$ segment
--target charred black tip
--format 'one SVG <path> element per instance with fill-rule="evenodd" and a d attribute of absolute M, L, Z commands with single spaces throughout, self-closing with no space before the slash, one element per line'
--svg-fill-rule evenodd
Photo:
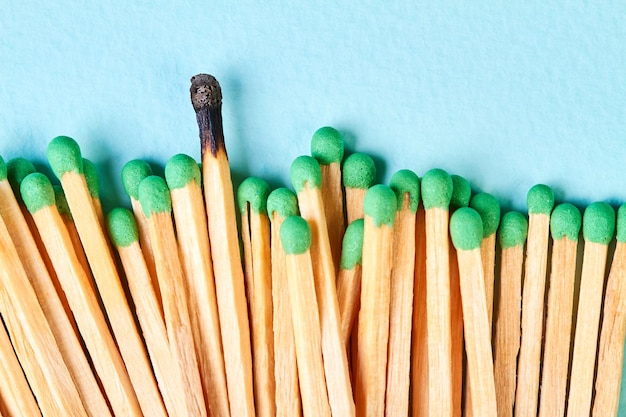
<path fill-rule="evenodd" d="M 217 80 L 214 76 L 207 74 L 197 74 L 191 78 L 191 85 L 190 89 L 191 101 L 195 111 L 197 111 L 208 108 L 212 108 L 220 106 L 222 101 L 222 95 L 221 88 Z"/>

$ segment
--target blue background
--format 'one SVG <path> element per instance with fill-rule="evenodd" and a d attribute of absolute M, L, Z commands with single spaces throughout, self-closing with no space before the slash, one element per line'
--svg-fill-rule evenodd
<path fill-rule="evenodd" d="M 345 134 L 347 151 L 369 152 L 377 160 L 380 181 L 386 181 L 396 169 L 411 168 L 419 175 L 436 166 L 468 178 L 475 190 L 493 193 L 505 208 L 525 209 L 526 190 L 539 181 L 553 186 L 558 202 L 568 201 L 583 206 L 598 199 L 617 205 L 626 200 L 626 25 L 626 4 L 622 1 L 517 2 L 397 1 L 381 6 L 381 1 L 363 0 L 355 4 L 332 1 L 240 1 L 236 3 L 185 1 L 68 1 L 43 2 L 0 0 L 0 153 L 6 160 L 23 155 L 43 167 L 48 140 L 62 134 L 77 138 L 85 155 L 98 167 L 105 206 L 128 204 L 119 179 L 122 165 L 132 158 L 144 158 L 160 167 L 175 153 L 183 152 L 199 158 L 197 129 L 188 94 L 189 78 L 200 71 L 214 74 L 223 85 L 226 145 L 236 180 L 248 175 L 264 176 L 273 185 L 287 185 L 290 160 L 309 151 L 310 136 L 319 126 L 332 125 Z"/>

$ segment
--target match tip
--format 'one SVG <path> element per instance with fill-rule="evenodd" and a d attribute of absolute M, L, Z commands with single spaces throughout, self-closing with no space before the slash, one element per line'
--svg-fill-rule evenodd
<path fill-rule="evenodd" d="M 128 196 L 137 201 L 139 197 L 138 192 L 140 182 L 147 177 L 153 174 L 152 168 L 146 161 L 140 160 L 132 160 L 125 164 L 121 172 L 123 187 Z"/>
<path fill-rule="evenodd" d="M 172 209 L 171 199 L 169 189 L 164 179 L 158 176 L 152 175 L 143 179 L 139 185 L 138 194 L 140 203 L 145 216 L 149 218 L 152 214 L 163 213 L 170 213 Z"/>
<path fill-rule="evenodd" d="M 191 101 L 195 111 L 198 111 L 207 108 L 212 108 L 221 105 L 222 99 L 222 95 L 221 88 L 218 81 L 214 76 L 207 74 L 197 74 L 191 78 L 191 84 L 190 89 Z"/>
<path fill-rule="evenodd" d="M 479 193 L 470 200 L 470 207 L 476 210 L 482 218 L 483 224 L 483 238 L 490 236 L 497 231 L 501 216 L 500 205 L 496 198 L 492 195 L 488 193 Z"/>
<path fill-rule="evenodd" d="M 343 164 L 342 170 L 343 174 L 343 183 L 346 188 L 356 188 L 365 190 L 373 185 L 376 177 L 376 167 L 374 161 L 369 155 L 362 153 L 354 153 L 347 157 Z"/>
<path fill-rule="evenodd" d="M 530 189 L 527 194 L 527 198 L 528 214 L 550 214 L 554 206 L 554 194 L 552 189 L 546 185 L 542 184 L 537 184 Z"/>
<path fill-rule="evenodd" d="M 468 207 L 470 202 L 471 194 L 471 188 L 470 184 L 464 177 L 457 175 L 451 175 L 453 185 L 451 199 L 450 203 L 450 207 L 455 210 L 462 207 Z"/>
<path fill-rule="evenodd" d="M 7 167 L 5 162 L 1 155 L 0 157 L 0 181 L 7 179 Z"/>
<path fill-rule="evenodd" d="M 10 160 L 6 163 L 6 167 L 7 177 L 10 184 L 15 194 L 19 194 L 21 184 L 25 177 L 37 171 L 33 163 L 28 160 L 24 158 L 18 157 Z"/>
<path fill-rule="evenodd" d="M 99 187 L 96 166 L 88 159 L 83 157 L 83 171 L 88 189 L 90 194 L 94 198 L 99 198 Z"/>
<path fill-rule="evenodd" d="M 525 243 L 528 231 L 528 221 L 525 215 L 519 212 L 511 211 L 503 215 L 498 234 L 498 241 L 503 249 L 511 248 Z"/>
<path fill-rule="evenodd" d="M 452 242 L 456 249 L 463 250 L 471 250 L 480 248 L 483 237 L 483 230 L 482 219 L 476 210 L 468 207 L 463 207 L 456 210 L 452 215 L 450 219 L 450 231 Z"/>
<path fill-rule="evenodd" d="M 552 237 L 555 241 L 564 238 L 571 240 L 577 241 L 581 227 L 582 221 L 582 217 L 580 211 L 576 207 L 569 203 L 564 203 L 556 206 L 551 214 L 550 223 L 550 228 Z"/>
<path fill-rule="evenodd" d="M 283 222 L 280 229 L 280 238 L 285 253 L 289 255 L 296 255 L 305 253 L 309 250 L 311 243 L 311 230 L 306 220 L 299 216 L 288 216 Z"/>
<path fill-rule="evenodd" d="M 585 241 L 588 241 L 605 245 L 608 245 L 615 233 L 615 211 L 610 205 L 604 202 L 594 202 L 585 209 L 583 216 L 583 234 Z"/>
<path fill-rule="evenodd" d="M 35 213 L 44 208 L 55 205 L 55 195 L 50 180 L 44 174 L 35 172 L 26 176 L 21 183 L 20 190 L 23 201 L 30 213 Z"/>
<path fill-rule="evenodd" d="M 70 220 L 73 220 L 72 214 L 63 189 L 60 185 L 53 185 L 53 189 L 55 196 L 55 203 L 58 211 L 60 215 Z"/>
<path fill-rule="evenodd" d="M 270 192 L 270 188 L 266 181 L 258 177 L 247 177 L 240 185 L 237 191 L 237 198 L 240 211 L 243 213 L 248 205 L 250 209 L 256 213 L 267 215 L 268 211 L 267 206 L 267 200 Z"/>
<path fill-rule="evenodd" d="M 117 207 L 110 211 L 107 217 L 107 228 L 113 244 L 117 247 L 127 247 L 139 240 L 137 224 L 132 212 L 124 208 Z"/>
<path fill-rule="evenodd" d="M 199 186 L 201 185 L 201 172 L 197 162 L 191 157 L 185 154 L 177 154 L 170 158 L 166 164 L 164 173 L 167 184 L 170 189 L 178 189 L 187 186 L 189 183 L 194 182 Z"/>
<path fill-rule="evenodd" d="M 626 203 L 620 206 L 617 213 L 617 241 L 621 243 L 626 242 Z"/>
<path fill-rule="evenodd" d="M 378 184 L 369 188 L 365 194 L 363 206 L 365 216 L 371 217 L 373 219 L 375 226 L 380 227 L 383 225 L 393 226 L 397 209 L 397 200 L 396 195 L 392 189 L 386 185 Z"/>
<path fill-rule="evenodd" d="M 350 223 L 346 229 L 342 243 L 342 249 L 340 263 L 340 268 L 343 270 L 353 270 L 357 264 L 362 266 L 362 253 L 364 230 L 364 219 L 358 219 Z"/>
<path fill-rule="evenodd" d="M 282 187 L 274 190 L 268 196 L 266 204 L 267 210 L 270 220 L 273 220 L 274 213 L 277 213 L 283 219 L 289 216 L 295 215 L 299 215 L 299 210 L 297 197 L 294 192 L 287 188 Z"/>
<path fill-rule="evenodd" d="M 312 157 L 304 155 L 296 158 L 292 163 L 290 169 L 290 179 L 297 193 L 300 193 L 308 183 L 309 188 L 321 188 L 321 171 L 320 166 L 316 159 Z"/>
<path fill-rule="evenodd" d="M 448 209 L 450 204 L 453 190 L 453 184 L 451 176 L 445 171 L 441 169 L 432 169 L 424 174 L 421 183 L 421 193 L 424 206 L 426 210 L 433 208 L 441 208 Z"/>
<path fill-rule="evenodd" d="M 313 134 L 311 142 L 311 155 L 322 165 L 328 165 L 332 163 L 341 163 L 344 155 L 344 142 L 341 133 L 332 127 L 322 127 Z"/>
<path fill-rule="evenodd" d="M 72 138 L 65 136 L 58 136 L 51 141 L 47 148 L 47 158 L 51 168 L 55 175 L 60 179 L 66 172 L 74 172 L 79 174 L 83 174 L 83 160 L 80 148 L 77 142 Z"/>
<path fill-rule="evenodd" d="M 416 212 L 419 204 L 420 196 L 420 181 L 418 176 L 413 171 L 406 169 L 402 169 L 393 174 L 390 180 L 390 187 L 396 195 L 398 209 L 402 208 L 404 203 L 405 195 L 409 194 L 409 209 L 414 213 Z"/>

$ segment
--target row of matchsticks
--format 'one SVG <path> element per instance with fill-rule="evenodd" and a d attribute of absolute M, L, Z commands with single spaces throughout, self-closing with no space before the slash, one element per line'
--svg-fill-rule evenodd
<path fill-rule="evenodd" d="M 592 203 L 582 213 L 570 203 L 555 205 L 551 188 L 538 184 L 528 192 L 528 213 L 509 212 L 501 216 L 498 201 L 486 192 L 473 195 L 468 181 L 435 168 L 419 178 L 411 170 L 398 171 L 387 185 L 375 185 L 375 166 L 370 156 L 356 152 L 345 159 L 341 135 L 333 128 L 318 129 L 311 142 L 312 155 L 295 158 L 290 171 L 293 189 L 271 189 L 261 178 L 248 178 L 240 185 L 235 199 L 222 128 L 221 91 L 214 77 L 201 74 L 192 78 L 191 97 L 200 130 L 202 165 L 185 155 L 176 155 L 166 164 L 164 178 L 155 176 L 147 163 L 136 159 L 125 165 L 121 177 L 133 209 L 116 208 L 103 216 L 94 165 L 82 157 L 78 144 L 68 136 L 52 139 L 47 150 L 49 165 L 61 184 L 56 187 L 26 159 L 0 160 L 0 345 L 0 416 L 413 416 L 612 416 L 618 412 L 626 320 L 625 263 L 626 209 L 615 210 L 605 202 Z"/>

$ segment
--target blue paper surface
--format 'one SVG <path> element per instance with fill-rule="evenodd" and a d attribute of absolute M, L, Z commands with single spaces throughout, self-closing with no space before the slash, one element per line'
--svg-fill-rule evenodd
<path fill-rule="evenodd" d="M 525 210 L 526 191 L 537 182 L 554 188 L 557 202 L 572 202 L 581 207 L 599 199 L 617 206 L 626 200 L 626 5 L 623 1 L 573 2 L 404 1 L 316 2 L 249 1 L 227 2 L 175 1 L 31 2 L 1 0 L 0 23 L 0 153 L 6 160 L 19 156 L 29 158 L 45 171 L 47 142 L 57 135 L 73 136 L 80 144 L 83 152 L 98 168 L 105 207 L 128 204 L 121 185 L 120 172 L 124 162 L 141 157 L 160 167 L 175 153 L 187 153 L 199 159 L 197 128 L 189 99 L 189 77 L 199 72 L 209 72 L 220 80 L 224 95 L 223 114 L 228 153 L 236 180 L 252 174 L 266 178 L 272 186 L 287 185 L 290 160 L 309 151 L 310 136 L 320 126 L 333 125 L 345 135 L 347 152 L 369 152 L 378 164 L 380 181 L 386 182 L 397 169 L 411 168 L 419 175 L 436 166 L 468 178 L 474 190 L 494 193 L 505 209 Z"/>

